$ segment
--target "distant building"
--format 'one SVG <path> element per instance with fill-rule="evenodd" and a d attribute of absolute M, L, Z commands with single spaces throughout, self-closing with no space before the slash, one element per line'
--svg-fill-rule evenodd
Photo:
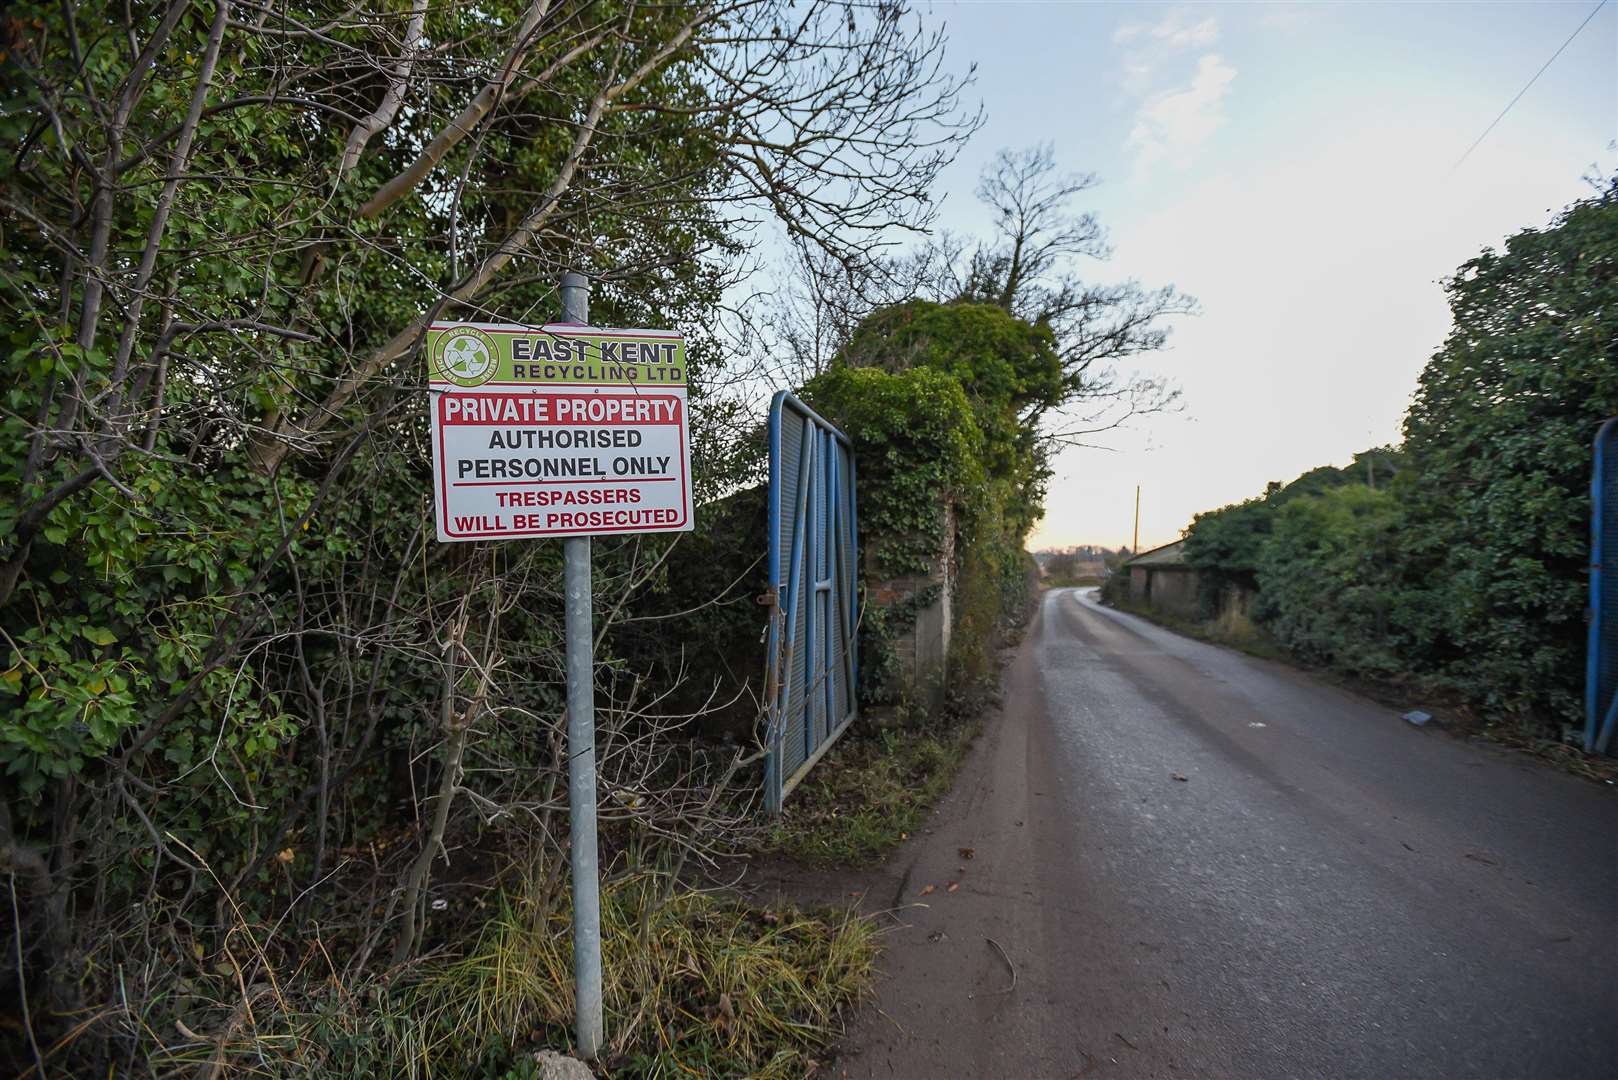
<path fill-rule="evenodd" d="M 1168 613 L 1185 617 L 1195 617 L 1199 611 L 1199 577 L 1197 571 L 1185 562 L 1183 539 L 1152 549 L 1126 561 L 1121 568 L 1129 574 L 1129 594 L 1132 601 Z"/>

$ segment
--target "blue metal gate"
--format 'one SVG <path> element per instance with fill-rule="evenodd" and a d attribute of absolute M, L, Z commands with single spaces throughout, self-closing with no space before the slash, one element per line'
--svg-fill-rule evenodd
<path fill-rule="evenodd" d="M 766 806 L 777 814 L 785 797 L 847 727 L 857 714 L 857 534 L 854 463 L 849 439 L 787 391 L 781 391 L 773 398 L 768 426 L 770 457 L 768 572 L 771 592 L 764 598 L 772 604 L 768 635 L 766 694 L 768 704 Z"/>
<path fill-rule="evenodd" d="M 1607 753 L 1618 721 L 1618 416 L 1605 422 L 1595 438 L 1592 484 L 1591 601 L 1587 664 L 1585 749 Z"/>

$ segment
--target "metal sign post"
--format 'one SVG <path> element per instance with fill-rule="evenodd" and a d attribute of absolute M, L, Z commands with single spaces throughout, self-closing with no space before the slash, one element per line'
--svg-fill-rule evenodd
<path fill-rule="evenodd" d="M 560 281 L 564 322 L 545 326 L 503 323 L 434 322 L 427 335 L 429 405 L 437 538 L 444 542 L 563 538 L 570 817 L 578 1053 L 585 1059 L 597 1058 L 603 1043 L 602 973 L 596 807 L 597 771 L 594 742 L 591 539 L 594 535 L 688 531 L 694 524 L 688 420 L 687 367 L 683 334 L 666 329 L 589 327 L 589 285 L 583 275 L 569 271 Z"/>
<path fill-rule="evenodd" d="M 574 922 L 573 944 L 576 998 L 576 1036 L 580 1058 L 594 1060 L 603 1041 L 603 1021 L 599 881 L 596 810 L 597 792 L 593 705 L 593 623 L 590 536 L 564 539 L 564 575 L 569 774 L 570 853 Z M 588 326 L 589 285 L 584 275 L 570 271 L 561 278 L 562 322 Z"/>

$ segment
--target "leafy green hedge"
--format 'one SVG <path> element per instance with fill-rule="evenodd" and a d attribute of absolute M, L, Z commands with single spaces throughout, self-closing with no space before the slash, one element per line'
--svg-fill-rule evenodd
<path fill-rule="evenodd" d="M 856 447 L 862 541 L 870 553 L 865 573 L 881 580 L 927 572 L 946 549 L 946 504 L 955 510 L 952 678 L 966 683 L 991 673 L 994 643 L 1022 616 L 1027 593 L 1022 541 L 1039 515 L 1048 468 L 1029 413 L 1058 403 L 1065 390 L 1049 327 L 1024 322 L 995 306 L 963 303 L 946 305 L 915 301 L 878 310 L 858 328 L 835 365 L 803 387 L 806 399 L 847 433 Z M 862 621 L 862 683 L 881 695 L 897 665 L 891 644 L 937 596 L 925 591 L 892 604 L 867 604 Z"/>
<path fill-rule="evenodd" d="M 813 407 L 837 423 L 855 445 L 858 474 L 858 511 L 863 544 L 872 551 L 871 571 L 886 577 L 926 572 L 945 542 L 944 497 L 967 503 L 982 497 L 986 481 L 983 457 L 984 438 L 960 380 L 945 373 L 923 369 L 895 373 L 876 368 L 834 367 L 806 384 L 803 394 Z"/>
<path fill-rule="evenodd" d="M 1252 613 L 1280 643 L 1300 657 L 1359 675 L 1405 680 L 1458 695 L 1485 715 L 1542 734 L 1566 734 L 1581 724 L 1592 438 L 1602 421 L 1618 412 L 1618 181 L 1598 195 L 1571 205 L 1546 230 L 1527 229 L 1465 264 L 1446 284 L 1455 328 L 1424 370 L 1406 421 L 1403 447 L 1360 455 L 1348 469 L 1321 468 L 1249 501 L 1197 516 L 1187 535 L 1186 558 L 1202 572 L 1206 604 L 1232 585 L 1258 590 Z"/>
<path fill-rule="evenodd" d="M 1396 559 L 1402 508 L 1393 493 L 1352 485 L 1290 501 L 1276 512 L 1272 532 L 1261 550 L 1257 576 L 1261 586 L 1250 614 L 1298 655 L 1313 662 L 1329 664 L 1356 675 L 1393 677 L 1403 670 L 1401 603 L 1404 594 L 1395 581 L 1401 569 Z"/>

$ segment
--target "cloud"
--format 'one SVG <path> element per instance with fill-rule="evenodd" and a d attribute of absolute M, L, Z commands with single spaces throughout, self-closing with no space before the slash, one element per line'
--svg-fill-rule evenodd
<path fill-rule="evenodd" d="M 1176 8 L 1155 22 L 1126 22 L 1119 25 L 1113 35 L 1113 42 L 1120 47 L 1124 91 L 1131 96 L 1144 96 L 1152 90 L 1162 65 L 1184 51 L 1206 48 L 1218 40 L 1219 24 L 1212 15 L 1196 20 L 1184 9 Z"/>
<path fill-rule="evenodd" d="M 1137 172 L 1144 172 L 1162 162 L 1180 170 L 1189 167 L 1196 152 L 1226 121 L 1224 102 L 1238 71 L 1215 52 L 1201 56 L 1189 86 L 1150 94 L 1141 105 L 1125 145 L 1134 155 Z"/>
<path fill-rule="evenodd" d="M 1237 71 L 1216 52 L 1207 51 L 1219 40 L 1220 28 L 1215 16 L 1201 16 L 1184 7 L 1172 9 L 1155 21 L 1129 21 L 1119 24 L 1113 35 L 1122 70 L 1121 84 L 1127 98 L 1132 99 L 1136 114 L 1125 148 L 1133 155 L 1137 176 L 1163 163 L 1181 169 L 1189 166 L 1197 150 L 1225 123 L 1224 103 Z M 1193 68 L 1188 54 L 1198 55 Z"/>
<path fill-rule="evenodd" d="M 1121 24 L 1115 32 L 1113 39 L 1115 43 L 1126 44 L 1137 41 L 1146 41 L 1171 50 L 1206 48 L 1218 39 L 1218 21 L 1211 15 L 1195 22 L 1185 9 L 1174 9 L 1155 23 L 1134 22 Z"/>

